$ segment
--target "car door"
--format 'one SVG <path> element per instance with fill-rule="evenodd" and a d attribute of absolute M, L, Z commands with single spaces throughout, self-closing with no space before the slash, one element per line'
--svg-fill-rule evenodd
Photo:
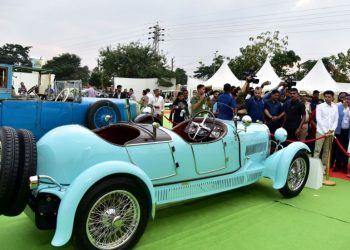
<path fill-rule="evenodd" d="M 196 170 L 197 174 L 207 174 L 213 172 L 217 172 L 223 170 L 227 167 L 226 164 L 226 159 L 224 147 L 224 143 L 222 139 L 211 142 L 205 143 L 198 143 L 192 144 L 192 148 L 193 154 L 195 160 Z"/>
<path fill-rule="evenodd" d="M 169 144 L 166 142 L 164 143 L 141 144 L 129 145 L 126 147 L 130 157 L 132 163 L 139 167 L 149 176 L 152 181 L 164 179 L 169 178 L 176 175 L 176 168 L 173 155 L 172 149 Z"/>

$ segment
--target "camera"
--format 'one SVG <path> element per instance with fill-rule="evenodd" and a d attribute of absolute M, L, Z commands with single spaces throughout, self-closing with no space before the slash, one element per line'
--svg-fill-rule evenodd
<path fill-rule="evenodd" d="M 245 78 L 246 76 L 246 81 L 249 83 L 257 84 L 259 83 L 259 79 L 255 78 L 256 76 L 253 70 L 251 69 L 249 70 L 245 72 L 244 71 Z"/>
<path fill-rule="evenodd" d="M 205 96 L 208 97 L 212 95 L 214 91 L 210 88 L 205 88 Z"/>
<path fill-rule="evenodd" d="M 285 82 L 287 86 L 288 89 L 289 87 L 289 89 L 295 86 L 296 86 L 296 81 L 293 81 L 295 80 L 291 77 L 288 77 L 285 81 Z"/>

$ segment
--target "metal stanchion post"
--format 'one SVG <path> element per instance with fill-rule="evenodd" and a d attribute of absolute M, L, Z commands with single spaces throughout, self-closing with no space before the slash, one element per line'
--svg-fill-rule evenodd
<path fill-rule="evenodd" d="M 329 175 L 331 160 L 332 146 L 334 134 L 332 133 L 328 135 L 325 140 L 328 140 L 329 142 L 328 151 L 328 155 L 326 169 L 326 177 L 323 181 L 323 185 L 328 186 L 334 186 L 337 184 L 334 181 L 330 180 L 329 179 Z"/>

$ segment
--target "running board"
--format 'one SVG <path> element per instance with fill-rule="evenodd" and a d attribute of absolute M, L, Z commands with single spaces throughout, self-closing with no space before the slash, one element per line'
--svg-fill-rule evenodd
<path fill-rule="evenodd" d="M 186 182 L 179 183 L 170 185 L 160 186 L 155 187 L 156 204 L 159 205 L 175 202 L 182 201 L 214 194 L 230 190 L 253 183 L 260 179 L 262 175 L 262 169 L 256 170 L 252 171 L 246 171 L 243 173 L 236 173 L 215 177 Z"/>

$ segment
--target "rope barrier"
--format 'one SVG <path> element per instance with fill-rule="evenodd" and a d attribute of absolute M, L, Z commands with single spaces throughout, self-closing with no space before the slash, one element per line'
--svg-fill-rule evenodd
<path fill-rule="evenodd" d="M 321 136 L 322 137 L 307 140 L 295 141 L 291 140 L 287 140 L 285 141 L 291 143 L 294 142 L 299 142 L 308 143 L 323 139 L 327 137 L 327 135 L 325 135 Z M 274 137 L 274 134 L 270 134 L 270 135 Z"/>
<path fill-rule="evenodd" d="M 338 137 L 334 137 L 336 142 L 336 143 L 343 152 L 345 154 L 349 157 L 350 155 L 347 151 L 348 150 L 345 150 L 337 138 Z"/>
<path fill-rule="evenodd" d="M 167 120 L 173 124 L 175 125 L 179 123 L 177 123 L 171 120 L 165 115 L 163 117 L 167 118 L 165 119 Z"/>

